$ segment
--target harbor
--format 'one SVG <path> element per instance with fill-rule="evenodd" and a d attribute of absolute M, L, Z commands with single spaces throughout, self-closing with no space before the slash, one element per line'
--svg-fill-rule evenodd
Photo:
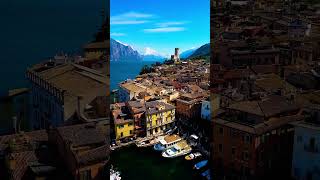
<path fill-rule="evenodd" d="M 208 166 L 208 156 L 205 151 L 203 151 L 200 144 L 198 144 L 199 138 L 197 135 L 193 134 L 189 136 L 186 134 L 181 134 L 181 128 L 174 127 L 161 134 L 143 138 L 131 139 L 127 142 L 119 143 L 112 143 L 111 146 L 112 153 L 110 163 L 112 167 L 112 176 L 122 179 L 138 179 L 146 176 L 152 179 L 173 179 L 177 178 L 192 179 L 211 179 Z"/>
<path fill-rule="evenodd" d="M 153 180 L 174 179 L 182 179 L 186 180 L 197 179 L 201 179 L 201 175 L 202 171 L 194 169 L 194 164 L 199 161 L 200 163 L 200 159 L 189 161 L 185 159 L 185 156 L 181 156 L 176 158 L 167 158 L 161 157 L 161 152 L 154 151 L 153 147 L 139 148 L 134 145 L 130 145 L 116 150 L 112 152 L 110 162 L 116 171 L 119 171 L 121 179 L 130 179 L 135 180 L 148 178 Z M 206 170 L 204 168 L 203 172 Z"/>

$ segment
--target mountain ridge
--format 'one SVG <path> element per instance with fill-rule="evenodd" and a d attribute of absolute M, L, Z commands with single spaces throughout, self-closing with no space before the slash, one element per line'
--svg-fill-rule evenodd
<path fill-rule="evenodd" d="M 139 54 L 139 52 L 135 50 L 130 46 L 122 43 L 119 41 L 110 38 L 110 61 L 141 61 L 143 60 L 143 56 Z"/>

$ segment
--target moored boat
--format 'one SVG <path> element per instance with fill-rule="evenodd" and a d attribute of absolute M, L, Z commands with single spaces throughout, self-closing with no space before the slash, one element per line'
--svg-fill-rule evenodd
<path fill-rule="evenodd" d="M 179 136 L 175 134 L 173 135 L 169 135 L 161 137 L 158 138 L 159 142 L 158 143 L 154 145 L 154 150 L 159 151 L 163 151 L 173 146 L 182 140 L 183 139 Z"/>
<path fill-rule="evenodd" d="M 203 155 L 199 152 L 194 152 L 196 153 L 192 153 L 186 156 L 185 157 L 186 160 L 192 160 L 202 156 Z"/>
<path fill-rule="evenodd" d="M 207 180 L 211 180 L 211 177 L 210 170 L 208 169 L 202 173 L 201 172 L 201 176 L 206 178 Z"/>
<path fill-rule="evenodd" d="M 121 180 L 120 173 L 119 171 L 114 170 L 112 166 L 111 165 L 110 172 L 110 180 Z"/>
<path fill-rule="evenodd" d="M 197 169 L 198 170 L 202 168 L 208 164 L 208 160 L 204 160 L 199 162 L 194 165 L 194 169 Z"/>
<path fill-rule="evenodd" d="M 171 158 L 178 157 L 189 153 L 193 150 L 192 149 L 187 143 L 185 140 L 183 140 L 179 142 L 172 147 L 171 147 L 167 149 L 163 152 L 162 151 L 162 156 L 167 158 Z"/>

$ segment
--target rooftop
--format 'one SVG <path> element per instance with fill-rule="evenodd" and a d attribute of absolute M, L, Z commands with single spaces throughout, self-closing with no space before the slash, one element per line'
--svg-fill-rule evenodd
<path fill-rule="evenodd" d="M 273 95 L 272 96 L 268 96 L 268 97 L 261 101 L 242 101 L 231 105 L 227 108 L 230 109 L 245 112 L 252 114 L 258 115 L 260 116 L 269 117 L 296 110 L 300 109 L 299 108 L 296 104 L 289 102 L 285 97 Z"/>
<path fill-rule="evenodd" d="M 181 140 L 181 137 L 175 134 L 173 135 L 169 135 L 164 137 L 164 141 L 167 143 L 171 143 L 176 141 Z"/>

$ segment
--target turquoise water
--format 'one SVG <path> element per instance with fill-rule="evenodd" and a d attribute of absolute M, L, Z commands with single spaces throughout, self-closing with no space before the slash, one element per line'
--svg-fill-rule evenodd
<path fill-rule="evenodd" d="M 155 63 L 157 61 L 138 61 L 140 62 L 134 61 L 111 61 L 110 66 L 110 89 L 113 90 L 117 88 L 119 83 L 127 79 L 132 79 L 136 77 L 140 72 L 141 68 L 145 65 L 150 65 Z"/>
<path fill-rule="evenodd" d="M 93 40 L 93 36 L 97 31 L 102 22 L 101 11 L 102 7 L 106 6 L 106 0 L 51 0 L 47 1 L 31 0 L 1 0 L 0 11 L 1 30 L 0 37 L 1 41 L 0 46 L 0 60 L 1 64 L 0 69 L 0 94 L 10 89 L 27 86 L 27 82 L 24 76 L 27 67 L 53 56 L 58 52 L 62 51 L 72 54 L 80 51 L 83 46 L 88 42 Z"/>

